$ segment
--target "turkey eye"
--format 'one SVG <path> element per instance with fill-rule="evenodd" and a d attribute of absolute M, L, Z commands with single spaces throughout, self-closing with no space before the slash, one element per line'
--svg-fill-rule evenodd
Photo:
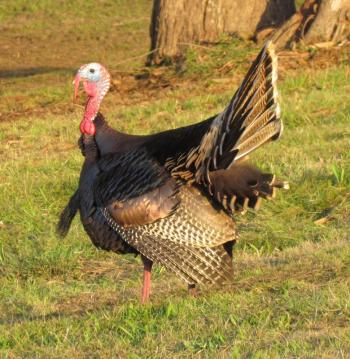
<path fill-rule="evenodd" d="M 89 71 L 90 73 L 94 73 L 95 71 L 95 69 L 90 69 Z"/>

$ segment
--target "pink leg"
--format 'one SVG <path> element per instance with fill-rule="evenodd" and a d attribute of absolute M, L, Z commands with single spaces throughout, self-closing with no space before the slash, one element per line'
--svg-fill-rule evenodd
<path fill-rule="evenodd" d="M 144 265 L 144 272 L 143 281 L 142 296 L 141 303 L 144 304 L 148 302 L 149 300 L 150 293 L 151 279 L 151 274 L 152 266 L 153 262 L 148 259 L 147 258 L 142 256 L 142 260 Z"/>

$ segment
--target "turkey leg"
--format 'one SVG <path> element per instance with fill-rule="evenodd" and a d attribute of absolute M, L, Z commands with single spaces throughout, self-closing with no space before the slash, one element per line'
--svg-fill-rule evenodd
<path fill-rule="evenodd" d="M 142 295 L 141 302 L 142 304 L 146 304 L 149 300 L 150 293 L 151 279 L 151 273 L 153 262 L 147 258 L 143 256 L 141 258 L 144 265 L 144 271 L 143 282 Z"/>

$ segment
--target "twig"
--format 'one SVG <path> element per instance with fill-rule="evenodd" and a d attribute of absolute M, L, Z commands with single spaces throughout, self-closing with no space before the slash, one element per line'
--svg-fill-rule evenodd
<path fill-rule="evenodd" d="M 146 20 L 150 20 L 149 19 L 148 17 L 143 17 L 129 21 L 118 23 L 117 23 L 111 24 L 116 27 L 123 26 L 139 22 Z"/>
<path fill-rule="evenodd" d="M 204 46 L 193 43 L 179 42 L 178 45 L 184 45 L 188 46 L 201 48 L 206 50 L 210 50 L 210 47 L 208 46 Z"/>
<path fill-rule="evenodd" d="M 142 58 L 151 54 L 157 51 L 160 48 L 155 48 L 157 49 L 154 49 L 148 52 L 144 53 L 141 55 L 136 56 L 128 58 L 122 61 L 115 63 L 114 66 L 116 66 L 124 63 L 131 62 L 129 61 L 137 59 Z"/>

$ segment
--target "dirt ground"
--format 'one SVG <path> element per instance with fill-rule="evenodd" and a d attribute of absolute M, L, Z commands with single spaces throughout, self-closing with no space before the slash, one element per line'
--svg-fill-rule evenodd
<path fill-rule="evenodd" d="M 171 91 L 172 96 L 180 100 L 186 99 L 188 92 L 173 90 L 185 88 L 194 95 L 200 93 L 205 85 L 214 95 L 235 88 L 257 52 L 247 54 L 238 69 L 236 61 L 231 60 L 222 62 L 219 61 L 205 74 L 194 71 L 183 71 L 175 65 L 161 68 L 145 66 L 146 55 L 149 49 L 149 39 L 148 32 L 151 1 L 136 2 L 136 11 L 129 10 L 122 16 L 119 3 L 115 19 L 109 17 L 108 8 L 114 6 L 108 1 L 104 2 L 105 12 L 97 18 L 89 19 L 89 8 L 82 13 L 75 13 L 76 9 L 68 7 L 66 17 L 58 7 L 33 9 L 25 5 L 9 10 L 7 16 L 0 21 L 0 95 L 3 99 L 0 105 L 0 121 L 7 121 L 31 114 L 72 112 L 70 100 L 71 93 L 67 85 L 78 67 L 84 63 L 98 60 L 112 72 L 113 84 L 108 101 L 116 106 L 126 106 L 136 104 L 143 104 L 167 97 Z M 294 52 L 286 51 L 279 53 L 279 79 L 297 72 L 302 68 L 318 69 L 349 62 L 350 47 L 344 46 L 330 49 L 315 49 L 301 50 Z M 196 57 L 194 62 L 201 66 L 212 56 L 214 46 L 194 46 Z M 45 87 L 58 88 L 57 97 L 46 99 Z M 251 43 L 246 43 L 246 47 L 257 47 Z M 202 79 L 210 79 L 209 83 Z"/>

